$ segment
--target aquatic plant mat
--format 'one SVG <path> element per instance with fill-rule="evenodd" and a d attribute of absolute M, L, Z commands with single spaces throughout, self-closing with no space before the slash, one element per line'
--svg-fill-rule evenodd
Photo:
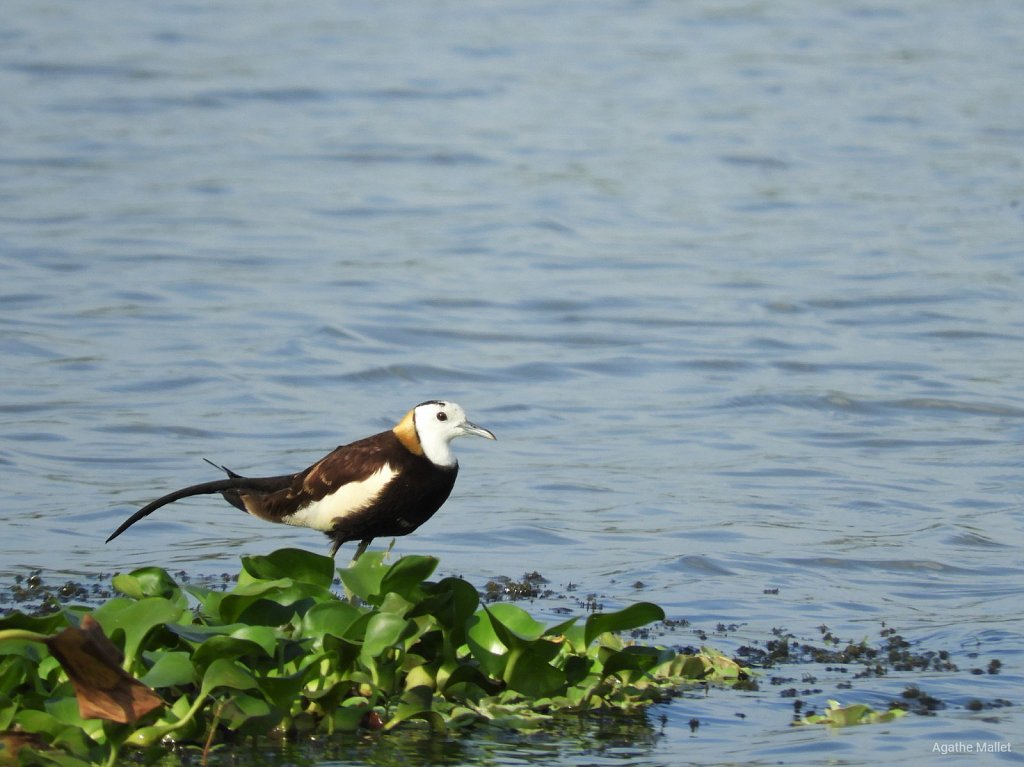
<path fill-rule="evenodd" d="M 586 720 L 628 722 L 655 704 L 716 687 L 749 690 L 773 684 L 794 701 L 792 725 L 833 726 L 888 723 L 910 710 L 925 714 L 942 704 L 914 686 L 879 711 L 857 701 L 830 702 L 823 712 L 805 711 L 798 697 L 812 690 L 786 685 L 794 680 L 766 671 L 788 663 L 852 667 L 851 677 L 884 675 L 890 669 L 956 671 L 947 653 L 916 653 L 893 630 L 883 630 L 882 644 L 841 642 L 822 627 L 821 643 L 802 643 L 781 630 L 765 641 L 739 647 L 731 658 L 709 647 L 663 647 L 651 642 L 685 622 L 668 620 L 658 605 L 642 602 L 605 612 L 593 598 L 577 602 L 585 614 L 546 624 L 506 598 L 531 598 L 543 579 L 535 573 L 516 583 L 488 583 L 483 593 L 461 578 L 431 579 L 439 563 L 435 557 L 407 556 L 388 564 L 382 552 L 366 552 L 354 566 L 338 568 L 331 558 L 287 548 L 266 556 L 244 557 L 238 578 L 198 585 L 153 566 L 111 578 L 114 594 L 91 593 L 103 601 L 96 607 L 73 606 L 64 600 L 86 599 L 91 592 L 72 583 L 48 592 L 37 574 L 15 585 L 12 594 L 18 602 L 43 593 L 41 610 L 10 612 L 0 620 L 0 761 L 64 765 L 113 764 L 127 757 L 138 763 L 208 762 L 226 747 L 301 741 L 329 746 L 347 733 L 449 733 L 483 726 L 528 734 L 570 730 Z M 1007 703 L 977 701 L 983 708 Z"/>

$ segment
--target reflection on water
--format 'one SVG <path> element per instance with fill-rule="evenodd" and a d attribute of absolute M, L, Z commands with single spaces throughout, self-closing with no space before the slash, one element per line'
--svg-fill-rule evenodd
<path fill-rule="evenodd" d="M 664 723 L 653 726 L 645 715 L 625 715 L 613 717 L 596 716 L 589 720 L 567 720 L 556 734 L 542 732 L 523 735 L 504 732 L 497 728 L 466 735 L 456 732 L 436 734 L 414 725 L 400 735 L 355 735 L 288 745 L 280 749 L 265 744 L 258 754 L 247 756 L 267 765 L 342 765 L 355 764 L 386 765 L 527 765 L 531 764 L 560 765 L 586 764 L 599 765 L 650 765 L 662 763 L 652 753 L 654 745 L 659 741 Z M 211 764 L 232 764 L 241 757 L 237 752 L 211 759 Z"/>

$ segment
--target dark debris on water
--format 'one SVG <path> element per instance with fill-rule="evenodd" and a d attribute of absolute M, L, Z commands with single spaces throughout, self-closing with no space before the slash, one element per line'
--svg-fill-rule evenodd
<path fill-rule="evenodd" d="M 771 639 L 738 648 L 736 652 L 737 659 L 753 668 L 782 670 L 794 666 L 821 666 L 826 673 L 848 675 L 848 679 L 835 683 L 838 689 L 853 689 L 855 680 L 886 676 L 894 672 L 959 672 L 949 652 L 917 649 L 894 629 L 883 624 L 877 642 L 841 640 L 826 626 L 820 626 L 821 643 L 799 641 L 795 635 L 783 629 L 775 628 Z M 822 689 L 815 686 L 818 680 L 813 674 L 804 672 L 799 679 L 780 673 L 768 676 L 769 685 L 783 688 L 778 695 L 784 698 L 793 698 L 794 720 L 814 712 L 807 708 L 803 698 L 823 693 Z M 929 716 L 947 707 L 947 703 L 923 690 L 915 684 L 909 684 L 899 698 L 890 702 L 890 708 L 900 708 L 919 715 Z M 988 701 L 973 697 L 964 707 L 972 712 L 1013 705 L 1010 701 L 999 698 Z M 1003 666 L 1000 660 L 992 659 L 986 669 L 976 668 L 970 671 L 975 675 L 998 674 Z"/>
<path fill-rule="evenodd" d="M 14 575 L 10 584 L 0 590 L 0 617 L 16 611 L 37 617 L 56 613 L 65 605 L 99 605 L 117 595 L 109 584 L 116 573 L 100 574 L 86 582 L 67 580 L 63 582 L 49 582 L 40 570 L 33 570 L 27 575 Z M 235 582 L 237 576 L 224 574 L 196 579 L 199 584 L 207 588 L 225 590 Z M 179 583 L 185 584 L 193 582 L 186 572 L 181 571 L 173 574 Z"/>
<path fill-rule="evenodd" d="M 76 603 L 99 603 L 113 596 L 112 590 L 98 581 L 88 584 L 68 580 L 63 583 L 51 584 L 44 579 L 41 571 L 35 570 L 26 575 L 15 575 L 12 583 L 0 592 L 0 616 L 16 610 L 37 616 L 50 614 L 60 610 L 63 604 Z M 100 576 L 108 580 L 109 576 Z"/>
<path fill-rule="evenodd" d="M 548 587 L 549 581 L 537 571 L 525 573 L 518 579 L 514 579 L 507 576 L 497 576 L 486 583 L 483 590 L 483 598 L 489 602 L 505 600 L 511 601 L 530 600 L 540 598 L 552 598 L 558 595 Z"/>

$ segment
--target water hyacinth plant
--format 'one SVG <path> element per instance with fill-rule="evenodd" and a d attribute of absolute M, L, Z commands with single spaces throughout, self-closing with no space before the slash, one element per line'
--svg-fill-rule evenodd
<path fill-rule="evenodd" d="M 332 558 L 285 548 L 266 556 L 244 557 L 237 582 L 229 592 L 176 583 L 166 571 L 152 566 L 114 577 L 112 585 L 120 595 L 93 609 L 70 607 L 42 618 L 13 613 L 0 621 L 0 755 L 30 763 L 113 764 L 126 747 L 144 762 L 166 757 L 166 743 L 193 744 L 205 750 L 244 737 L 328 734 L 367 728 L 387 731 L 417 724 L 441 731 L 486 723 L 519 730 L 535 729 L 568 711 L 631 710 L 665 698 L 689 683 L 732 683 L 747 676 L 735 661 L 708 649 L 691 654 L 628 642 L 619 634 L 664 619 L 662 608 L 647 602 L 546 627 L 513 603 L 482 604 L 475 588 L 458 577 L 429 581 L 439 562 L 435 557 L 407 556 L 387 565 L 381 552 L 366 552 L 354 565 L 336 571 Z M 349 598 L 330 590 L 337 571 Z"/>
<path fill-rule="evenodd" d="M 842 727 L 865 724 L 876 724 L 889 722 L 906 715 L 906 710 L 901 708 L 891 708 L 885 711 L 878 711 L 865 704 L 853 704 L 845 706 L 834 700 L 829 700 L 827 708 L 821 713 L 810 713 L 793 722 L 794 726 L 802 725 L 821 724 L 837 727 Z"/>

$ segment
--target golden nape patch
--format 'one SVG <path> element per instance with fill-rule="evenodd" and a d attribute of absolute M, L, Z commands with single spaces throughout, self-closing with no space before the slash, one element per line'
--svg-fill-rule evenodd
<path fill-rule="evenodd" d="M 412 453 L 416 455 L 423 455 L 424 452 L 417 433 L 414 420 L 414 409 L 409 411 L 393 429 L 400 442 Z"/>

